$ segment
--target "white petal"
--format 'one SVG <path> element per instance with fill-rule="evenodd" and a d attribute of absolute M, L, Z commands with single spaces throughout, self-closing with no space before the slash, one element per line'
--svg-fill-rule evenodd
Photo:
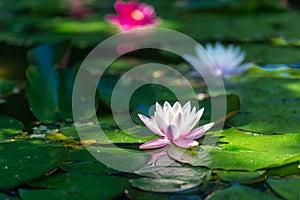
<path fill-rule="evenodd" d="M 166 111 L 172 110 L 171 109 L 171 104 L 170 106 L 169 102 L 166 101 L 163 106 L 163 110 Z"/>
<path fill-rule="evenodd" d="M 189 139 L 197 139 L 201 137 L 205 134 L 205 128 L 206 127 L 203 126 L 199 127 L 195 129 L 186 135 L 185 134 L 184 138 Z"/>
<path fill-rule="evenodd" d="M 156 123 L 156 121 L 152 119 L 152 120 L 145 116 L 141 114 L 138 114 L 139 117 L 142 121 L 151 131 L 160 136 L 165 136 L 163 132 L 161 131 Z"/>
<path fill-rule="evenodd" d="M 191 104 L 189 100 L 183 107 L 182 109 L 184 113 L 189 113 L 191 110 Z"/>
<path fill-rule="evenodd" d="M 255 65 L 252 63 L 246 63 L 242 65 L 241 65 L 238 67 L 237 67 L 231 71 L 230 71 L 226 74 L 224 74 L 228 76 L 233 75 L 237 75 L 241 74 L 246 71 L 253 67 Z"/>
<path fill-rule="evenodd" d="M 197 141 L 188 139 L 177 139 L 179 140 L 175 140 L 173 141 L 175 145 L 179 147 L 186 148 L 193 146 L 198 146 L 199 144 Z"/>

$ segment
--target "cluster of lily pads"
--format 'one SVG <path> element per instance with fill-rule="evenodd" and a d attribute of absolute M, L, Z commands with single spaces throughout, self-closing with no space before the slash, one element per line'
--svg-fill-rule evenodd
<path fill-rule="evenodd" d="M 77 67 L 65 67 L 69 57 L 68 49 L 62 49 L 56 45 L 39 45 L 28 52 L 30 66 L 26 70 L 27 78 L 25 92 L 30 108 L 36 119 L 29 123 L 24 123 L 10 116 L 0 115 L 0 199 L 39 199 L 43 197 L 51 199 L 227 199 L 299 199 L 300 174 L 299 95 L 299 69 L 288 68 L 268 71 L 249 63 L 241 65 L 246 56 L 245 52 L 233 45 L 226 46 L 218 43 L 206 45 L 207 55 L 202 55 L 195 46 L 196 57 L 188 55 L 171 65 L 192 80 L 194 89 L 202 94 L 203 98 L 193 99 L 203 110 L 196 112 L 188 102 L 185 106 L 176 103 L 177 99 L 171 91 L 154 84 L 148 84 L 138 89 L 132 96 L 129 107 L 132 118 L 136 124 L 148 126 L 156 135 L 141 138 L 128 134 L 117 126 L 111 114 L 111 98 L 114 87 L 121 74 L 145 61 L 130 57 L 120 58 L 110 66 L 106 76 L 100 79 L 96 96 L 98 120 L 107 137 L 100 138 L 94 131 L 95 122 L 87 122 L 80 124 L 80 129 L 85 131 L 84 137 L 78 135 L 72 120 L 72 91 Z M 156 17 L 153 7 L 146 4 L 118 1 L 115 5 L 118 15 L 107 15 L 107 20 L 118 26 L 120 30 L 126 30 L 144 25 L 157 25 L 165 21 Z M 225 124 L 222 130 L 214 130 L 211 126 L 218 122 L 210 123 L 211 107 L 211 100 L 220 98 L 219 93 L 213 94 L 208 92 L 204 82 L 194 70 L 198 66 L 205 68 L 208 76 L 223 76 L 226 89 L 227 110 L 224 118 Z M 0 96 L 3 100 L 2 105 L 9 103 L 11 96 L 24 92 L 18 84 L 6 79 L 0 79 Z M 125 172 L 117 170 L 98 161 L 96 155 L 101 155 L 129 166 L 129 170 Z M 163 52 L 153 52 L 168 61 L 178 59 L 173 56 Z M 70 15 L 77 17 L 90 13 L 86 7 L 83 13 L 76 11 L 76 4 Z M 205 138 L 218 139 L 215 145 L 202 145 Z M 150 107 L 156 103 L 156 113 L 153 117 L 147 116 Z M 207 56 L 212 66 L 202 62 Z M 134 57 L 140 58 L 137 51 Z M 174 83 L 179 88 L 184 86 Z M 191 100 L 187 95 L 186 102 Z"/>

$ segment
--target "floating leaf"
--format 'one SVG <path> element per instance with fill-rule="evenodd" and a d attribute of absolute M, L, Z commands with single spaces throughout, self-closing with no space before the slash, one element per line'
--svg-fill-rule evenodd
<path fill-rule="evenodd" d="M 263 134 L 263 133 L 267 134 L 278 133 L 284 134 L 289 133 L 300 133 L 299 126 L 300 119 L 296 118 L 292 118 L 287 116 L 283 116 L 271 115 L 267 114 L 239 114 L 235 116 L 232 120 L 228 121 L 228 123 L 227 124 L 240 129 L 242 130 L 254 132 Z"/>
<path fill-rule="evenodd" d="M 197 166 L 203 166 L 215 169 L 238 170 L 244 170 L 253 171 L 266 168 L 275 167 L 294 162 L 300 160 L 299 147 L 300 141 L 300 137 L 298 134 L 274 135 L 253 134 L 232 129 L 222 131 L 219 141 L 222 143 L 215 147 L 203 146 L 200 148 L 189 151 L 183 151 L 182 149 L 172 146 L 168 152 L 171 157 L 181 162 L 191 164 Z"/>
<path fill-rule="evenodd" d="M 300 178 L 286 178 L 282 179 L 270 179 L 269 178 L 268 183 L 273 190 L 282 197 L 286 199 L 300 199 L 300 189 L 299 191 L 300 185 Z"/>
<path fill-rule="evenodd" d="M 279 200 L 279 198 L 270 195 L 262 192 L 258 190 L 253 189 L 248 187 L 237 186 L 235 187 L 231 187 L 227 189 L 219 191 L 214 194 L 210 195 L 209 198 L 211 200 L 225 200 L 229 199 L 234 200 L 241 200 L 239 199 L 248 200 L 254 200 L 258 199 L 271 200 Z"/>
<path fill-rule="evenodd" d="M 247 79 L 233 81 L 227 84 L 229 91 L 235 92 L 240 95 L 241 99 L 241 113 L 240 113 L 227 122 L 227 124 L 243 130 L 262 133 L 299 133 L 298 125 L 300 121 L 300 115 L 298 95 L 300 94 L 298 80 L 294 79 L 270 78 L 245 78 Z"/>
<path fill-rule="evenodd" d="M 10 142 L 6 143 L 0 143 L 0 189 L 5 189 L 13 187 L 25 182 L 39 177 L 45 174 L 59 165 L 67 157 L 68 151 L 64 147 L 58 146 L 49 146 L 44 144 L 31 142 Z"/>
<path fill-rule="evenodd" d="M 150 167 L 142 168 L 135 172 L 136 173 L 145 177 L 134 179 L 130 179 L 130 183 L 131 183 L 133 187 L 147 191 L 154 192 L 176 192 L 184 190 L 193 188 L 201 184 L 205 178 L 207 180 L 210 174 L 210 171 L 206 169 L 196 168 L 185 166 L 180 165 L 176 163 L 172 160 L 166 160 L 164 157 L 162 161 L 159 161 L 159 158 L 152 163 Z M 153 157 L 157 157 L 164 151 L 156 153 L 159 155 L 153 154 Z M 158 164 L 162 164 L 161 166 Z"/>
<path fill-rule="evenodd" d="M 244 171 L 223 171 L 219 170 L 218 169 L 217 174 L 223 181 L 232 182 L 248 182 L 254 179 L 256 179 L 262 176 L 265 172 L 265 171 L 246 172 Z"/>
<path fill-rule="evenodd" d="M 65 191 L 59 189 L 55 190 L 43 189 L 19 189 L 19 193 L 22 200 L 39 200 L 42 196 L 44 200 L 62 199 L 62 197 L 66 196 L 66 195 Z"/>
<path fill-rule="evenodd" d="M 1 116 L 0 114 L 0 141 L 4 139 L 6 139 L 21 132 L 23 128 L 23 123 L 13 118 L 6 116 Z"/>
<path fill-rule="evenodd" d="M 68 127 L 64 127 L 60 129 L 61 133 L 66 136 L 77 139 L 86 140 L 95 140 L 100 144 L 122 143 L 143 143 L 151 140 L 156 138 L 156 136 L 154 135 L 146 137 L 137 137 L 126 133 L 126 130 L 123 131 L 119 130 L 115 124 L 110 124 L 100 123 L 100 125 L 103 131 L 103 134 L 99 133 L 96 129 L 98 125 L 77 125 L 77 127 L 80 131 L 80 138 L 77 131 L 77 130 L 74 126 Z M 142 127 L 137 127 L 133 129 L 130 129 L 130 133 L 136 132 L 136 133 L 140 132 L 141 128 Z M 107 118 L 112 119 L 111 117 L 107 117 Z"/>
<path fill-rule="evenodd" d="M 108 167 L 100 162 L 98 161 L 84 161 L 80 162 L 75 162 L 68 164 L 62 164 L 60 167 L 64 170 L 68 172 L 74 173 L 87 174 L 109 174 L 113 173 L 118 172 L 118 171 Z"/>
<path fill-rule="evenodd" d="M 269 176 L 286 177 L 284 176 L 296 175 L 300 174 L 300 167 L 299 169 L 300 164 L 299 162 L 295 162 L 287 165 L 281 166 L 274 168 L 268 169 L 266 174 Z"/>
<path fill-rule="evenodd" d="M 130 187 L 127 180 L 123 178 L 108 176 L 100 175 L 80 174 L 76 174 L 68 173 L 66 174 L 58 174 L 45 177 L 28 183 L 30 186 L 35 187 L 49 189 L 56 191 L 57 190 L 61 190 L 65 193 L 61 194 L 60 199 L 110 199 L 122 193 L 126 189 Z M 57 192 L 53 192 L 58 196 Z"/>
<path fill-rule="evenodd" d="M 131 183 L 133 187 L 147 191 L 154 192 L 175 192 L 182 191 L 188 189 L 190 189 L 196 187 L 202 183 L 201 179 L 195 180 L 179 180 L 174 177 L 174 179 L 163 179 L 149 178 L 131 179 L 130 182 Z"/>

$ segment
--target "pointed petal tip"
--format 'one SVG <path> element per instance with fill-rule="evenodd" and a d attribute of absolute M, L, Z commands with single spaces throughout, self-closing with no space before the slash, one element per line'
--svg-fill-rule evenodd
<path fill-rule="evenodd" d="M 212 128 L 215 124 L 215 122 L 212 122 L 204 125 L 205 132 Z"/>
<path fill-rule="evenodd" d="M 153 149 L 163 147 L 169 144 L 171 142 L 168 139 L 164 138 L 157 138 L 159 139 L 152 140 L 143 144 L 139 146 L 139 149 Z"/>

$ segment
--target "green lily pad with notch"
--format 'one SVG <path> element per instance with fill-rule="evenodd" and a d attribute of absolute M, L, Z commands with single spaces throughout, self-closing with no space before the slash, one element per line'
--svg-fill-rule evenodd
<path fill-rule="evenodd" d="M 239 199 L 248 200 L 255 200 L 259 199 L 270 200 L 278 200 L 280 199 L 275 196 L 271 196 L 271 195 L 249 187 L 239 186 L 234 186 L 217 192 L 209 196 L 207 199 L 214 200 L 229 200 L 227 199 L 234 200 L 241 200 Z"/>
<path fill-rule="evenodd" d="M 300 144 L 300 134 L 271 135 L 255 134 L 247 132 L 243 132 L 232 128 L 219 133 L 208 133 L 214 135 L 219 134 L 220 137 L 217 146 L 203 146 L 187 151 L 183 149 L 173 146 L 169 150 L 168 154 L 173 158 L 179 161 L 179 162 L 188 163 L 195 166 L 202 166 L 214 169 L 237 170 L 241 170 L 252 171 L 275 167 L 281 166 L 286 164 L 295 162 L 300 160 L 299 146 Z"/>
<path fill-rule="evenodd" d="M 288 177 L 290 178 L 274 179 L 269 179 L 267 182 L 272 189 L 278 194 L 282 197 L 286 199 L 300 199 L 300 189 L 299 191 L 300 185 L 300 177 L 296 178 Z"/>
<path fill-rule="evenodd" d="M 22 131 L 23 127 L 23 126 L 22 122 L 18 121 L 18 120 L 11 117 L 5 116 L 1 116 L 0 114 L 0 141 L 16 135 L 20 133 Z"/>
<path fill-rule="evenodd" d="M 227 171 L 219 170 L 215 173 L 217 173 L 218 177 L 224 181 L 229 182 L 233 182 L 242 183 L 255 181 L 255 179 L 257 179 L 261 177 L 265 172 L 264 170 L 251 172 L 245 171 Z"/>
<path fill-rule="evenodd" d="M 16 186 L 39 177 L 54 169 L 67 158 L 68 152 L 66 148 L 61 146 L 51 146 L 44 143 L 38 142 L 25 141 L 23 142 L 14 142 L 0 143 L 0 189 L 8 189 Z"/>
<path fill-rule="evenodd" d="M 61 190 L 65 192 L 59 198 L 66 199 L 112 199 L 113 197 L 123 193 L 124 190 L 130 187 L 130 186 L 127 180 L 123 178 L 103 175 L 80 174 L 66 173 L 60 173 L 62 174 L 57 174 L 44 177 L 28 183 L 31 187 L 35 187 L 47 189 L 52 190 Z"/>

